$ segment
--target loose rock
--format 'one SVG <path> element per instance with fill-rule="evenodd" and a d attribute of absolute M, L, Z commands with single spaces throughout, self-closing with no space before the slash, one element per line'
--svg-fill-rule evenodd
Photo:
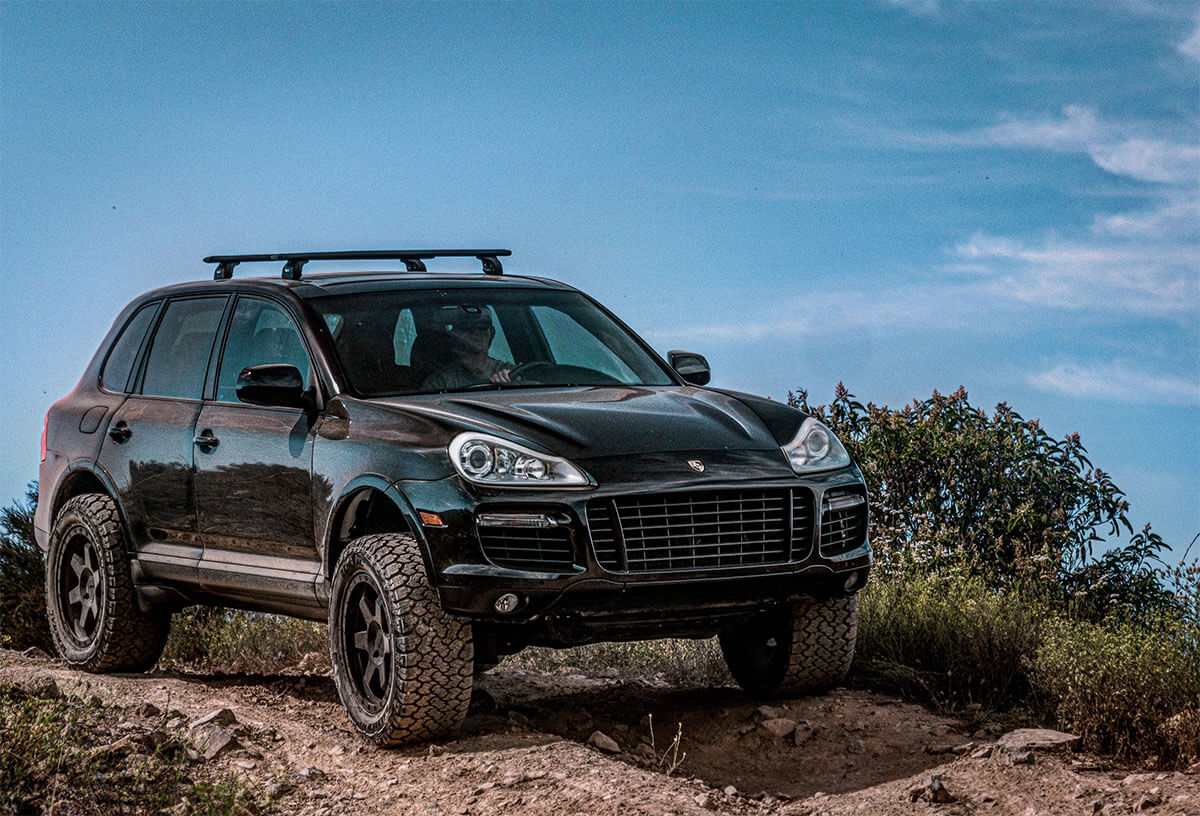
<path fill-rule="evenodd" d="M 775 719 L 785 718 L 787 713 L 786 708 L 766 705 L 762 705 L 752 713 L 751 719 L 760 722 Z"/>
<path fill-rule="evenodd" d="M 597 729 L 591 735 L 588 740 L 588 744 L 592 745 L 602 752 L 615 754 L 621 751 L 620 747 L 612 738 Z"/>
<path fill-rule="evenodd" d="M 798 724 L 795 720 L 784 718 L 764 719 L 760 724 L 761 727 L 775 736 L 782 739 L 791 735 L 796 729 Z"/>
<path fill-rule="evenodd" d="M 226 708 L 222 708 L 213 711 L 193 721 L 190 725 L 191 730 L 208 724 L 227 727 L 237 723 L 236 717 L 230 709 Z"/>
<path fill-rule="evenodd" d="M 1048 729 L 1018 729 L 1002 736 L 997 742 L 997 746 L 1002 750 L 1012 752 L 1043 750 L 1072 749 L 1079 741 L 1080 737 L 1074 735 Z"/>
<path fill-rule="evenodd" d="M 192 728 L 192 741 L 195 748 L 205 760 L 212 760 L 225 751 L 231 750 L 241 746 L 233 735 L 216 725 L 211 723 Z"/>
<path fill-rule="evenodd" d="M 946 789 L 941 774 L 932 774 L 919 784 L 909 790 L 909 797 L 911 802 L 925 801 L 940 804 L 952 803 L 958 800 Z"/>

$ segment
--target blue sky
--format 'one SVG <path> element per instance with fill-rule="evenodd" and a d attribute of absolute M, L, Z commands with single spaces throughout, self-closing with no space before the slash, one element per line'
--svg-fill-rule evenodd
<path fill-rule="evenodd" d="M 825 402 L 840 379 L 860 398 L 894 406 L 963 385 L 982 408 L 1004 400 L 1057 436 L 1079 431 L 1094 460 L 1127 492 L 1135 524 L 1150 522 L 1180 551 L 1200 530 L 1200 2 L 955 3 L 929 2 L 638 4 L 0 3 L 0 304 L 6 317 L 0 364 L 5 390 L 0 427 L 0 503 L 36 476 L 38 440 L 45 408 L 70 389 L 121 306 L 147 288 L 212 274 L 199 260 L 208 253 L 420 246 L 505 246 L 515 250 L 507 270 L 555 277 L 584 288 L 616 311 L 660 349 L 690 348 L 708 355 L 716 384 L 782 398 L 801 387 Z"/>

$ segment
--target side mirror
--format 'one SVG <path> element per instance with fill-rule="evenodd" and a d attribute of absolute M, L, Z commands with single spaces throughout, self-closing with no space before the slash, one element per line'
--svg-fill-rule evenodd
<path fill-rule="evenodd" d="M 296 366 L 288 364 L 266 364 L 244 368 L 237 377 L 236 395 L 240 401 L 258 405 L 305 408 L 311 403 L 304 389 L 303 378 Z"/>
<path fill-rule="evenodd" d="M 710 380 L 711 373 L 709 365 L 705 357 L 697 353 L 686 351 L 674 350 L 668 352 L 669 362 L 678 374 L 688 383 L 701 386 L 706 385 Z"/>

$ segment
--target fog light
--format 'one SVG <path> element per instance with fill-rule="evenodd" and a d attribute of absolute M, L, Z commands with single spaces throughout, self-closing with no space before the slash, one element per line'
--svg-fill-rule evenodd
<path fill-rule="evenodd" d="M 859 585 L 860 577 L 860 573 L 856 572 L 850 575 L 845 581 L 844 586 L 845 591 L 849 592 Z"/>
<path fill-rule="evenodd" d="M 496 599 L 494 606 L 495 610 L 502 614 L 508 614 L 514 612 L 519 605 L 519 600 L 518 596 L 512 593 L 507 593 Z"/>

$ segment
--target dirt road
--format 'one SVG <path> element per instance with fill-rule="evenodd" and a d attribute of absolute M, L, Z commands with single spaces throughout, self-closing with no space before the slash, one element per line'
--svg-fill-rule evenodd
<path fill-rule="evenodd" d="M 28 685 L 51 677 L 62 692 L 125 707 L 126 730 L 166 728 L 195 743 L 198 761 L 223 765 L 255 788 L 276 791 L 279 812 L 298 816 L 404 814 L 544 814 L 548 816 L 639 814 L 965 814 L 1075 814 L 1148 812 L 1189 816 L 1200 814 L 1200 773 L 1140 773 L 1064 749 L 1050 750 L 997 744 L 1005 729 L 980 717 L 969 726 L 878 694 L 840 689 L 822 697 L 778 702 L 765 709 L 733 688 L 682 688 L 617 672 L 544 674 L 500 667 L 481 678 L 466 726 L 451 740 L 399 750 L 378 750 L 361 744 L 348 725 L 329 678 L 321 674 L 224 676 L 165 673 L 96 676 L 77 673 L 48 658 L 0 651 L 0 683 Z M 226 708 L 204 725 L 195 722 Z"/>

